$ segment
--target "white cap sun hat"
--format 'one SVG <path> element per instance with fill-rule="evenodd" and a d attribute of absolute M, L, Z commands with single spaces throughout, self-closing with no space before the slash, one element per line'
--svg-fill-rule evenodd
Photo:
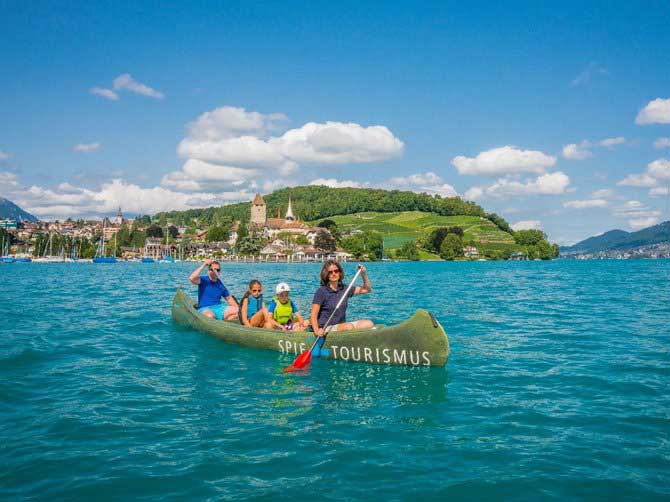
<path fill-rule="evenodd" d="M 276 293 L 279 294 L 283 292 L 290 292 L 290 288 L 288 284 L 283 282 L 281 283 L 279 283 L 276 287 Z"/>

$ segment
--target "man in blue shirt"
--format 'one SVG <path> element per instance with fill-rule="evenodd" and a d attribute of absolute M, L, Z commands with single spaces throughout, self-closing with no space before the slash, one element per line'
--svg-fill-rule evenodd
<path fill-rule="evenodd" d="M 201 266 L 196 269 L 188 278 L 193 284 L 198 285 L 198 311 L 208 318 L 222 320 L 229 320 L 237 318 L 238 310 L 238 305 L 225 286 L 219 279 L 218 274 L 221 271 L 219 262 L 210 259 L 206 259 Z M 207 275 L 200 275 L 205 267 L 209 267 Z M 225 299 L 228 304 L 224 311 L 224 306 L 221 302 L 221 298 Z"/>

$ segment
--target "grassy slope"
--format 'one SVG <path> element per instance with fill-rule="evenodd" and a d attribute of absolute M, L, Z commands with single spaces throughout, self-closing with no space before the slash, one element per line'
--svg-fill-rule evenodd
<path fill-rule="evenodd" d="M 463 228 L 466 238 L 471 238 L 478 244 L 486 241 L 482 246 L 487 247 L 503 248 L 509 246 L 514 246 L 513 236 L 502 231 L 489 220 L 475 216 L 442 216 L 430 213 L 415 211 L 386 213 L 368 212 L 339 216 L 335 216 L 328 218 L 336 222 L 341 231 L 346 232 L 354 229 L 367 230 L 373 230 L 384 234 L 385 248 L 390 249 L 399 248 L 406 240 L 414 240 L 438 227 L 451 226 L 459 226 Z"/>

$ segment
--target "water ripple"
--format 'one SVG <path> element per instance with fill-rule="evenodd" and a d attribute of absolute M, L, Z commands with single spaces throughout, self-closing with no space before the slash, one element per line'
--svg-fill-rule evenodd
<path fill-rule="evenodd" d="M 447 368 L 396 368 L 317 360 L 306 376 L 281 373 L 292 357 L 225 344 L 214 338 L 173 325 L 169 317 L 171 299 L 177 285 L 193 291 L 187 279 L 193 265 L 120 264 L 108 266 L 54 264 L 0 265 L 2 336 L 0 340 L 0 499 L 79 499 L 100 498 L 164 499 L 315 498 L 342 500 L 372 496 L 391 499 L 426 498 L 510 499 L 561 498 L 668 499 L 670 492 L 670 344 L 670 268 L 667 260 L 629 262 L 431 263 L 369 264 L 374 293 L 350 301 L 349 318 L 369 317 L 384 324 L 398 322 L 419 306 L 435 313 L 451 337 L 452 354 Z M 307 313 L 320 266 L 223 264 L 225 282 L 239 298 L 249 278 L 257 277 L 270 289 L 280 280 L 290 282 L 297 305 Z"/>

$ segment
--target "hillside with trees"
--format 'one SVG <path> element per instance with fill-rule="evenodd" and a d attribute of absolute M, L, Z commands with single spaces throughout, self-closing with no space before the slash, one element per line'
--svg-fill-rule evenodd
<path fill-rule="evenodd" d="M 469 258 L 508 259 L 516 253 L 531 258 L 549 259 L 558 256 L 557 247 L 547 243 L 545 234 L 535 230 L 530 237 L 525 231 L 514 232 L 505 219 L 494 213 L 487 213 L 481 206 L 457 197 L 444 198 L 440 196 L 406 191 L 359 188 L 331 188 L 323 186 L 304 186 L 281 189 L 264 196 L 268 218 L 285 212 L 290 197 L 294 213 L 299 219 L 328 230 L 317 237 L 316 247 L 328 251 L 339 247 L 351 253 L 357 258 L 380 259 L 387 257 L 401 259 L 466 259 L 464 249 L 475 248 L 476 252 L 470 251 Z M 214 228 L 217 235 L 225 236 L 235 221 L 241 222 L 240 231 L 244 233 L 242 251 L 254 252 L 262 245 L 257 236 L 246 236 L 251 201 L 224 206 L 159 213 L 152 220 L 164 228 L 167 223 L 187 227 L 187 235 L 203 228 Z"/>

